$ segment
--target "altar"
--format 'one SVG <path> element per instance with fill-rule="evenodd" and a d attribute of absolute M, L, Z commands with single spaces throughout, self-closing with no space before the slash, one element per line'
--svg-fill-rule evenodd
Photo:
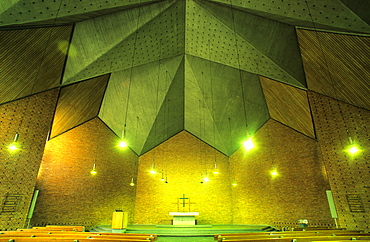
<path fill-rule="evenodd" d="M 199 214 L 199 212 L 170 212 L 169 215 L 173 216 L 173 225 L 195 225 L 195 216 L 198 216 Z"/>

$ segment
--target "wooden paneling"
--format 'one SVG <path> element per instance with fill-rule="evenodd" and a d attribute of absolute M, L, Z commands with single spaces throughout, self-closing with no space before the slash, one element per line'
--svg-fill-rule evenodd
<path fill-rule="evenodd" d="M 61 26 L 63 27 L 43 28 L 8 31 L 0 31 L 0 61 L 1 65 L 0 76 L 0 103 L 6 102 L 58 86 L 60 81 L 72 28 L 71 26 Z"/>
<path fill-rule="evenodd" d="M 98 77 L 92 79 L 62 88 L 60 94 L 53 123 L 51 137 L 58 135 L 98 115 L 98 114 L 105 90 L 109 79 L 109 75 L 106 75 Z"/>
<path fill-rule="evenodd" d="M 370 50 L 370 37 L 328 33 L 324 32 L 320 32 L 297 29 L 306 76 L 309 89 L 349 103 L 368 109 L 370 109 L 370 66 L 369 62 Z"/>
<path fill-rule="evenodd" d="M 308 100 L 306 91 L 289 86 L 272 80 L 264 77 L 260 77 L 261 82 L 270 114 L 271 118 L 272 118 L 304 134 L 313 138 L 315 138 L 315 134 Z"/>

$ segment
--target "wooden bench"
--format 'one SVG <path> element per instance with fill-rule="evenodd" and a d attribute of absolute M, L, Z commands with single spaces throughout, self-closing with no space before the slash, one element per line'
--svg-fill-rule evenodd
<path fill-rule="evenodd" d="M 109 233 L 87 232 L 63 231 L 55 230 L 55 228 L 49 230 L 44 227 L 40 228 L 42 229 L 37 228 L 29 229 L 20 229 L 16 231 L 0 231 L 0 242 L 5 241 L 21 242 L 36 241 L 44 242 L 49 241 L 55 241 L 60 242 L 69 241 L 73 242 L 88 241 L 94 241 L 98 242 L 107 241 L 136 241 L 134 242 L 143 241 L 153 241 L 153 242 L 157 240 L 157 235 L 151 234 L 141 234 Z"/>
<path fill-rule="evenodd" d="M 270 242 L 277 241 L 281 242 L 290 241 L 300 241 L 304 242 L 316 240 L 332 241 L 333 240 L 347 240 L 356 239 L 365 240 L 370 239 L 370 233 L 361 233 L 364 231 L 357 231 L 335 230 L 321 230 L 319 231 L 303 231 L 281 232 L 259 233 L 250 233 L 228 234 L 219 234 L 214 236 L 214 239 L 220 242 L 223 241 L 255 241 L 264 242 L 268 241 Z"/>
<path fill-rule="evenodd" d="M 353 236 L 359 234 L 361 234 L 365 231 L 361 230 L 321 230 L 319 231 L 294 231 L 272 232 L 265 232 L 243 233 L 221 234 L 215 234 L 214 236 L 214 240 L 219 241 L 221 237 L 241 237 L 246 236 L 255 238 L 256 237 L 270 237 L 272 238 L 277 236 L 279 237 L 284 236 L 282 237 L 297 236 L 305 236 L 326 235 L 333 235 L 331 236 L 340 235 L 344 235 Z"/>
<path fill-rule="evenodd" d="M 33 227 L 32 229 L 46 230 L 51 231 L 69 231 L 84 232 L 85 230 L 85 226 L 64 226 L 52 225 L 48 225 L 45 227 Z"/>

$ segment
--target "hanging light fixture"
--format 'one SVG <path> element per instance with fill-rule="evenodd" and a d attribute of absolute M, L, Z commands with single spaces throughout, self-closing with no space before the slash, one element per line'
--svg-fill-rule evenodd
<path fill-rule="evenodd" d="M 218 175 L 219 173 L 219 171 L 217 167 L 217 166 L 216 162 L 214 165 L 213 174 Z"/>
<path fill-rule="evenodd" d="M 19 136 L 19 135 L 20 134 L 16 133 L 13 141 L 8 147 L 9 150 L 11 151 L 15 151 L 19 149 L 20 149 L 19 146 L 18 140 Z"/>
<path fill-rule="evenodd" d="M 131 186 L 135 186 L 134 180 L 133 176 L 129 185 Z"/>
<path fill-rule="evenodd" d="M 96 175 L 97 174 L 96 165 L 94 162 L 93 167 L 93 168 L 90 172 L 91 175 Z"/>
<path fill-rule="evenodd" d="M 150 171 L 148 171 L 152 174 L 156 174 L 157 173 L 155 169 L 155 164 L 153 163 Z"/>
<path fill-rule="evenodd" d="M 165 181 L 163 168 L 162 170 L 162 175 L 160 179 L 161 181 Z"/>

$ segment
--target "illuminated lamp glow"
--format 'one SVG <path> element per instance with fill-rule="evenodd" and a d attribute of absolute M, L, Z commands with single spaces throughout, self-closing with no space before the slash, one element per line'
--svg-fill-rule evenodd
<path fill-rule="evenodd" d="M 118 145 L 118 147 L 123 148 L 127 147 L 128 145 L 126 141 L 125 140 L 121 140 Z"/>
<path fill-rule="evenodd" d="M 255 148 L 255 146 L 253 142 L 252 138 L 249 138 L 249 139 L 243 142 L 243 145 L 246 151 L 248 151 L 254 148 Z"/>
<path fill-rule="evenodd" d="M 350 145 L 346 151 L 350 154 L 352 155 L 356 155 L 357 154 L 361 151 L 362 151 L 362 150 L 358 148 L 356 144 L 351 144 L 353 145 Z"/>
<path fill-rule="evenodd" d="M 94 162 L 93 168 L 90 172 L 91 175 L 96 175 L 97 173 L 96 169 L 96 165 Z"/>
<path fill-rule="evenodd" d="M 203 180 L 204 182 L 208 182 L 209 180 L 209 178 L 208 177 L 204 177 Z"/>
<path fill-rule="evenodd" d="M 237 186 L 237 183 L 234 181 L 232 184 L 232 186 Z"/>
<path fill-rule="evenodd" d="M 276 170 L 272 170 L 270 173 L 272 177 L 274 177 L 278 176 L 278 172 Z"/>
<path fill-rule="evenodd" d="M 131 183 L 128 185 L 132 186 L 135 186 L 134 179 L 133 177 L 131 180 Z"/>
<path fill-rule="evenodd" d="M 14 151 L 19 149 L 18 145 L 16 145 L 18 144 L 14 142 L 8 146 L 8 148 L 10 151 Z"/>

